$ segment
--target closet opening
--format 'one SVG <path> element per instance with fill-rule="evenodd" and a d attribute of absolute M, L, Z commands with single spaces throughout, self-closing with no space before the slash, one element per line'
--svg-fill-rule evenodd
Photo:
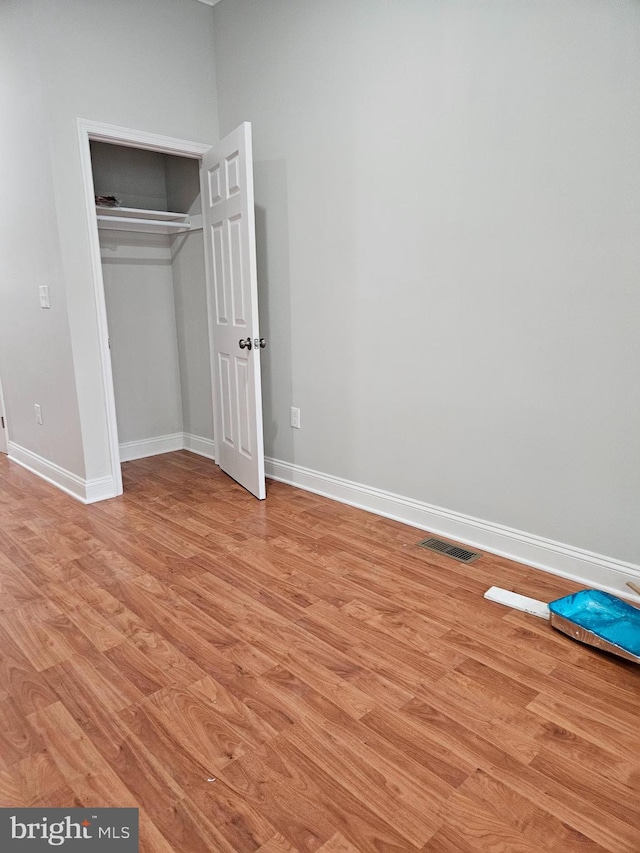
<path fill-rule="evenodd" d="M 80 119 L 77 120 L 102 378 L 102 385 L 111 477 L 101 479 L 89 502 L 123 494 L 120 462 L 184 448 L 211 459 L 259 500 L 265 497 L 260 354 L 265 343 L 259 332 L 251 125 L 245 121 L 213 146 Z M 94 466 L 105 464 L 98 445 L 89 449 Z"/>
<path fill-rule="evenodd" d="M 120 463 L 185 448 L 211 459 L 215 458 L 211 365 L 200 183 L 200 160 L 186 157 L 91 140 L 90 149 L 116 414 Z"/>

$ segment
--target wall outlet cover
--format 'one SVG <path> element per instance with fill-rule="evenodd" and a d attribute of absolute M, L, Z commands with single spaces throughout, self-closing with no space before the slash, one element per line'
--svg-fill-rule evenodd
<path fill-rule="evenodd" d="M 39 299 L 41 308 L 50 308 L 49 291 L 48 286 L 44 285 L 39 287 Z"/>

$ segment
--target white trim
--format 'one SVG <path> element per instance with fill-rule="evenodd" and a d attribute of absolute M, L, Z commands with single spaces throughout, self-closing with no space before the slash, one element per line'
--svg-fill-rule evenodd
<path fill-rule="evenodd" d="M 37 454 L 13 442 L 8 442 L 8 458 L 84 504 L 90 504 L 118 496 L 112 476 L 86 480 Z M 177 433 L 156 438 L 125 443 L 119 447 L 123 462 L 184 449 L 215 461 L 214 451 L 215 447 L 213 440 L 190 434 Z"/>
<path fill-rule="evenodd" d="M 611 558 L 501 525 L 479 519 L 412 499 L 279 460 L 266 458 L 266 476 L 268 477 L 413 526 L 568 579 L 578 583 L 602 589 L 624 598 L 633 599 L 625 585 L 627 580 L 640 580 L 640 566 Z"/>
<path fill-rule="evenodd" d="M 155 134 L 133 129 L 77 118 L 77 126 L 80 161 L 85 200 L 85 214 L 91 262 L 102 377 L 102 389 L 106 412 L 105 419 L 108 437 L 110 459 L 111 477 L 114 487 L 113 496 L 121 495 L 123 491 L 113 378 L 109 347 L 109 337 L 98 227 L 95 210 L 94 188 L 90 148 L 90 141 L 94 140 L 199 159 L 212 145 Z"/>
<path fill-rule="evenodd" d="M 212 7 L 216 5 L 221 0 L 198 0 L 196 1 Z"/>
<path fill-rule="evenodd" d="M 108 439 L 110 458 L 109 462 L 116 495 L 122 494 L 123 489 L 118 448 L 118 434 L 112 368 L 109 350 L 109 336 L 98 226 L 95 211 L 95 200 L 90 145 L 90 131 L 91 123 L 78 119 L 77 124 L 80 160 L 85 200 L 85 214 L 90 255 L 99 347 L 103 397 L 105 406 L 105 417 Z"/>
<path fill-rule="evenodd" d="M 184 449 L 199 455 L 215 461 L 215 444 L 212 439 L 181 432 L 152 438 L 128 442 L 120 444 L 119 450 L 121 462 L 125 462 Z"/>
<path fill-rule="evenodd" d="M 200 159 L 212 145 L 211 143 L 205 144 L 124 127 L 78 118 L 77 121 L 78 129 L 87 135 L 89 139 L 118 145 L 138 148 Z M 94 213 L 95 211 L 95 203 L 92 198 Z"/>
<path fill-rule="evenodd" d="M 84 502 L 90 504 L 115 497 L 117 496 L 114 488 L 113 479 L 110 477 L 104 477 L 85 481 L 85 492 L 86 498 Z"/>
<path fill-rule="evenodd" d="M 119 446 L 119 457 L 121 462 L 125 462 L 184 449 L 184 433 L 177 433 L 146 439 L 122 443 Z"/>
<path fill-rule="evenodd" d="M 10 440 L 9 432 L 8 421 L 5 403 L 3 394 L 1 378 L 0 379 L 0 416 L 4 416 L 4 440 L 3 444 L 6 449 L 2 452 L 8 453 L 8 448 Z M 2 430 L 2 426 L 0 424 L 0 430 Z"/>
<path fill-rule="evenodd" d="M 15 462 L 59 489 L 85 504 L 94 502 L 116 496 L 112 478 L 108 477 L 87 481 L 78 476 L 13 442 L 9 442 L 9 459 Z"/>
<path fill-rule="evenodd" d="M 211 439 L 193 435 L 188 433 L 184 433 L 184 449 L 196 454 L 215 461 L 215 442 Z"/>

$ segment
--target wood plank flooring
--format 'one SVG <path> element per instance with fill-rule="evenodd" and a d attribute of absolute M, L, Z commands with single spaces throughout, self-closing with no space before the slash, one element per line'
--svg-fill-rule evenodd
<path fill-rule="evenodd" d="M 640 676 L 637 666 L 575 644 L 540 620 L 484 600 L 482 594 L 493 583 L 545 601 L 576 589 L 570 583 L 487 554 L 469 567 L 415 547 L 425 533 L 278 483 L 269 483 L 267 501 L 259 503 L 206 460 L 182 451 L 124 465 L 125 496 L 85 508 L 0 455 L 0 806 L 139 806 L 142 852 L 340 853 L 397 851 L 510 853 L 640 851 Z"/>

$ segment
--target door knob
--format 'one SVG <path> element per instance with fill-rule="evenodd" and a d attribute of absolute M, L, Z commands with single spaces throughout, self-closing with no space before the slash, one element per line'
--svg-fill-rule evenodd
<path fill-rule="evenodd" d="M 261 339 L 256 338 L 255 340 L 254 338 L 254 345 L 256 349 L 259 348 L 265 348 L 266 346 L 266 340 L 263 338 L 259 338 Z"/>
<path fill-rule="evenodd" d="M 245 338 L 247 339 L 240 339 L 239 341 L 239 345 L 241 349 L 247 348 L 249 350 L 253 349 L 252 348 L 252 342 L 250 337 Z"/>

